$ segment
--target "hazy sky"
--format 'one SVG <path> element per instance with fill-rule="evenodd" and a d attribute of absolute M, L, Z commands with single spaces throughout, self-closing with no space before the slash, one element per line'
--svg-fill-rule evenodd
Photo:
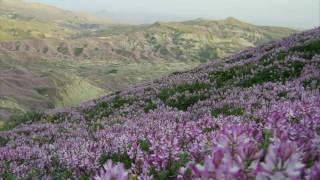
<path fill-rule="evenodd" d="M 214 19 L 222 19 L 231 16 L 256 24 L 286 26 L 304 29 L 311 28 L 319 25 L 320 21 L 320 0 L 31 0 L 54 5 L 65 9 L 78 10 L 82 10 L 94 12 L 105 10 L 116 16 L 120 16 L 123 18 L 128 17 L 128 19 L 135 17 L 138 20 L 149 22 L 159 20 L 163 20 L 167 21 L 172 20 L 177 20 L 192 19 L 200 17 Z"/>

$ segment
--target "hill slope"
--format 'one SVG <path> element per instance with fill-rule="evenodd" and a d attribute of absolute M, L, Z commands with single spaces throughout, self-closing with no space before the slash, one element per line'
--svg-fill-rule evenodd
<path fill-rule="evenodd" d="M 223 179 L 286 179 L 290 178 L 305 179 L 318 179 L 320 175 L 319 147 L 320 109 L 320 28 L 293 35 L 286 39 L 270 42 L 257 47 L 248 49 L 238 54 L 203 65 L 191 71 L 175 73 L 152 82 L 132 87 L 84 104 L 75 108 L 62 109 L 50 112 L 29 114 L 6 125 L 7 130 L 0 133 L 1 140 L 0 155 L 0 171 L 5 177 L 22 176 L 42 177 L 46 175 L 59 178 L 80 177 L 85 179 L 94 175 L 104 178 L 109 177 L 130 178 L 173 179 L 178 178 L 187 179 L 206 178 Z"/>
<path fill-rule="evenodd" d="M 253 47 L 261 43 L 287 36 L 295 31 L 291 29 L 278 27 L 266 27 L 258 26 L 243 22 L 234 18 L 226 18 L 228 19 L 218 21 L 199 19 L 183 22 L 158 22 L 152 25 L 140 26 L 121 26 L 111 27 L 106 30 L 97 31 L 96 36 L 103 38 L 109 41 L 115 51 L 126 57 L 137 59 L 154 59 L 177 60 L 185 61 L 196 60 L 207 61 L 211 59 L 224 57 L 248 47 Z"/>
<path fill-rule="evenodd" d="M 70 59 L 93 59 L 112 60 L 116 59 L 125 61 L 139 61 L 143 60 L 152 61 L 200 61 L 204 62 L 216 58 L 224 57 L 249 47 L 253 47 L 262 43 L 288 36 L 296 31 L 292 29 L 277 27 L 268 27 L 252 25 L 233 18 L 218 21 L 199 19 L 191 21 L 181 22 L 159 22 L 154 24 L 137 26 L 129 25 L 115 25 L 89 32 L 84 29 L 79 29 L 78 35 L 70 36 L 67 41 L 54 38 L 33 39 L 12 41 L 1 41 L 1 50 L 13 51 L 17 54 L 24 54 L 36 55 L 45 58 Z M 11 28 L 10 23 L 4 22 L 2 27 L 9 29 Z M 57 33 L 63 34 L 63 31 L 53 30 Z M 17 35 L 17 38 L 24 38 L 21 36 Z M 36 25 L 34 29 L 40 29 Z M 54 18 L 53 20 L 48 22 L 55 22 Z M 47 28 L 46 32 L 51 32 Z M 75 29 L 65 29 L 70 31 Z"/>
<path fill-rule="evenodd" d="M 83 13 L 77 13 L 56 8 L 55 7 L 38 3 L 28 3 L 22 0 L 0 0 L 0 40 L 24 39 L 33 38 L 56 38 L 60 39 L 68 37 L 75 35 L 86 29 L 96 29 L 101 26 L 105 26 L 112 23 L 110 21 Z"/>
<path fill-rule="evenodd" d="M 175 71 L 185 70 L 195 67 L 201 63 L 236 52 L 247 47 L 251 47 L 276 38 L 286 36 L 296 31 L 290 29 L 275 27 L 261 27 L 242 22 L 233 18 L 219 21 L 212 21 L 200 19 L 186 22 L 158 23 L 150 25 L 136 26 L 114 25 L 103 30 L 104 24 L 98 26 L 99 21 L 89 16 L 61 10 L 56 8 L 39 4 L 27 4 L 17 0 L 13 1 L 6 0 L 1 2 L 3 11 L 1 17 L 8 21 L 0 21 L 3 25 L 0 28 L 8 30 L 9 34 L 13 27 L 16 31 L 25 30 L 31 33 L 14 34 L 13 40 L 6 40 L 0 41 L 0 66 L 2 70 L 0 74 L 0 95 L 1 99 L 0 112 L 0 119 L 7 119 L 10 115 L 21 111 L 40 110 L 57 107 L 74 105 L 82 101 L 86 101 L 129 86 L 138 82 L 154 79 Z M 82 95 L 75 93 L 73 89 L 81 89 L 87 91 L 79 91 Z M 39 35 L 42 33 L 54 33 L 50 35 Z M 12 69 L 8 73 L 5 69 Z M 35 29 L 29 31 L 28 27 Z M 40 28 L 34 24 L 39 24 Z"/>

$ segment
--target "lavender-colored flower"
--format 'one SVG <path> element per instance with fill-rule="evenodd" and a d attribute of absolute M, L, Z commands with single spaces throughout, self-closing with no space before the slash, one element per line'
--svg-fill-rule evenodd
<path fill-rule="evenodd" d="M 113 165 L 112 161 L 110 160 L 107 161 L 107 162 L 100 171 L 99 175 L 95 176 L 94 180 L 127 180 L 128 178 L 128 172 L 126 172 L 126 171 L 123 164 L 121 164 Z"/>
<path fill-rule="evenodd" d="M 309 176 L 308 179 L 312 180 L 316 180 L 320 179 L 320 162 L 316 162 L 312 167 L 310 170 Z"/>
<path fill-rule="evenodd" d="M 300 176 L 302 172 L 304 165 L 302 162 L 301 153 L 300 153 L 296 143 L 292 142 L 281 142 L 277 140 L 274 144 L 269 147 L 267 154 L 265 158 L 265 161 L 261 163 L 259 168 L 258 170 L 258 174 L 257 178 L 260 179 L 299 179 Z"/>

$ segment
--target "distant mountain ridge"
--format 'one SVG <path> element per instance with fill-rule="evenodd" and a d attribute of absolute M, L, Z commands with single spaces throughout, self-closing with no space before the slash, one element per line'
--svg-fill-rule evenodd
<path fill-rule="evenodd" d="M 177 60 L 180 61 L 207 61 L 211 59 L 224 57 L 247 47 L 253 47 L 259 44 L 286 36 L 297 31 L 292 29 L 279 27 L 257 26 L 243 22 L 234 18 L 226 18 L 228 19 L 216 21 L 212 20 L 199 19 L 182 22 L 159 22 L 149 25 L 114 25 L 102 30 L 86 31 L 70 37 L 66 36 L 67 41 L 51 38 L 49 40 L 39 39 L 11 41 L 3 41 L 0 49 L 5 50 L 27 53 L 29 52 L 33 55 L 37 54 L 39 56 L 53 57 L 69 59 L 83 59 L 89 58 L 93 59 L 107 57 L 110 59 L 117 59 L 131 61 L 147 60 L 152 61 L 160 60 L 169 61 Z"/>
<path fill-rule="evenodd" d="M 96 29 L 108 25 L 113 23 L 105 18 L 101 18 L 85 13 L 77 13 L 65 10 L 62 10 L 53 6 L 51 6 L 39 3 L 32 3 L 26 2 L 22 0 L 0 0 L 0 40 L 26 39 L 27 38 L 59 38 L 59 39 L 71 36 L 76 34 L 85 29 Z"/>

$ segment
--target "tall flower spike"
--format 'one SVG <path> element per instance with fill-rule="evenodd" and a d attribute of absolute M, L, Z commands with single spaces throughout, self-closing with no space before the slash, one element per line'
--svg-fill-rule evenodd
<path fill-rule="evenodd" d="M 128 178 L 128 172 L 126 172 L 126 171 L 123 164 L 121 163 L 118 164 L 114 166 L 112 162 L 112 160 L 108 160 L 107 162 L 100 171 L 99 175 L 94 178 L 96 180 L 127 180 Z"/>
<path fill-rule="evenodd" d="M 270 146 L 264 162 L 260 164 L 258 175 L 258 179 L 292 179 L 299 178 L 303 167 L 301 155 L 297 147 L 296 143 L 292 142 L 281 142 L 278 140 L 276 140 L 275 144 L 271 145 Z"/>

